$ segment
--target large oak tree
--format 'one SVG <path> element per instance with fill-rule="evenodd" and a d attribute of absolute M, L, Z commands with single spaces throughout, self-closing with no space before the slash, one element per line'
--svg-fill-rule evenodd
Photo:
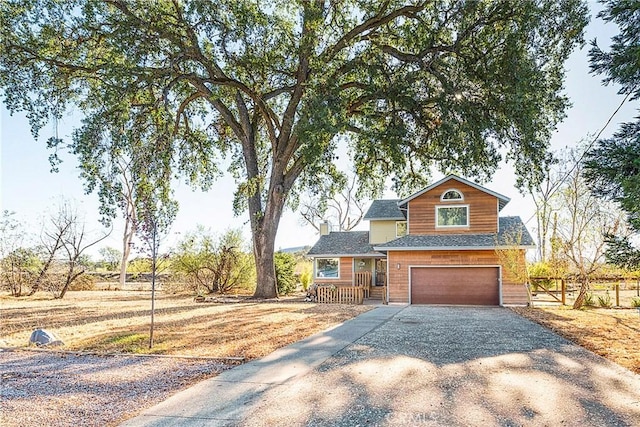
<path fill-rule="evenodd" d="M 432 165 L 482 179 L 492 175 L 504 155 L 514 163 L 523 181 L 537 176 L 545 161 L 550 135 L 569 105 L 562 93 L 563 63 L 577 43 L 581 43 L 587 13 L 585 4 L 578 0 L 487 1 L 258 0 L 176 1 L 10 0 L 0 4 L 0 86 L 5 103 L 11 111 L 26 110 L 35 132 L 48 120 L 69 108 L 81 109 L 87 118 L 83 126 L 97 126 L 104 134 L 96 139 L 81 130 L 70 144 L 73 151 L 91 152 L 93 144 L 132 144 L 139 140 L 152 144 L 155 161 L 151 180 L 143 180 L 141 185 L 170 186 L 169 176 L 186 176 L 192 183 L 207 186 L 219 171 L 225 157 L 237 181 L 236 208 L 249 210 L 258 280 L 256 297 L 275 297 L 274 243 L 284 205 L 303 189 L 324 188 L 338 173 L 334 163 L 337 144 L 348 144 L 353 166 L 363 189 L 374 195 L 390 177 L 399 191 L 423 184 Z M 91 175 L 99 165 L 88 158 L 83 161 L 84 173 Z"/>

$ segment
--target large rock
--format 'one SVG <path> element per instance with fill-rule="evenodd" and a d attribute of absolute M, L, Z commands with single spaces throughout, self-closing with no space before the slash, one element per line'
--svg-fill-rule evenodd
<path fill-rule="evenodd" d="M 52 332 L 42 329 L 37 329 L 32 332 L 29 341 L 29 345 L 44 346 L 60 346 L 64 345 L 63 341 L 56 337 Z"/>

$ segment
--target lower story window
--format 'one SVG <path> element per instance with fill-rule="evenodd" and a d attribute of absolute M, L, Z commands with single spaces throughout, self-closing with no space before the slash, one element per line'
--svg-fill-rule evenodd
<path fill-rule="evenodd" d="M 317 258 L 315 262 L 316 262 L 316 278 L 339 278 L 339 258 Z"/>

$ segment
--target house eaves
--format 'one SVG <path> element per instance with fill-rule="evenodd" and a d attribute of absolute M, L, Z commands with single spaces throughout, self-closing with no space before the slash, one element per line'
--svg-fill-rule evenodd
<path fill-rule="evenodd" d="M 501 209 L 511 200 L 510 198 L 488 189 L 475 183 L 462 178 L 455 175 L 449 175 L 444 178 L 429 186 L 421 190 L 398 202 L 398 206 L 402 206 L 407 204 L 408 202 L 437 187 L 451 180 L 456 180 L 461 183 L 465 184 L 485 193 L 489 194 L 495 197 L 499 200 L 499 210 L 503 210 Z"/>
<path fill-rule="evenodd" d="M 499 233 L 467 234 L 447 234 L 425 235 L 407 235 L 383 244 L 376 245 L 372 248 L 377 251 L 401 251 L 420 250 L 424 251 L 447 250 L 484 250 L 507 249 L 532 249 L 536 247 L 534 241 L 519 217 L 512 216 L 499 218 Z"/>
<path fill-rule="evenodd" d="M 492 246 L 426 246 L 422 247 L 418 246 L 412 247 L 389 247 L 375 246 L 374 249 L 381 252 L 398 251 L 459 251 L 482 250 L 498 250 L 521 249 L 535 249 L 536 245 L 520 246 L 497 246 Z"/>

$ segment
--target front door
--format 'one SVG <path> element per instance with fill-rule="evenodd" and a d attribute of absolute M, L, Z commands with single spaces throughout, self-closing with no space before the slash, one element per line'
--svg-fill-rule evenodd
<path fill-rule="evenodd" d="M 387 265 L 387 261 L 385 257 L 380 259 L 376 259 L 375 268 L 375 286 L 386 286 Z"/>

